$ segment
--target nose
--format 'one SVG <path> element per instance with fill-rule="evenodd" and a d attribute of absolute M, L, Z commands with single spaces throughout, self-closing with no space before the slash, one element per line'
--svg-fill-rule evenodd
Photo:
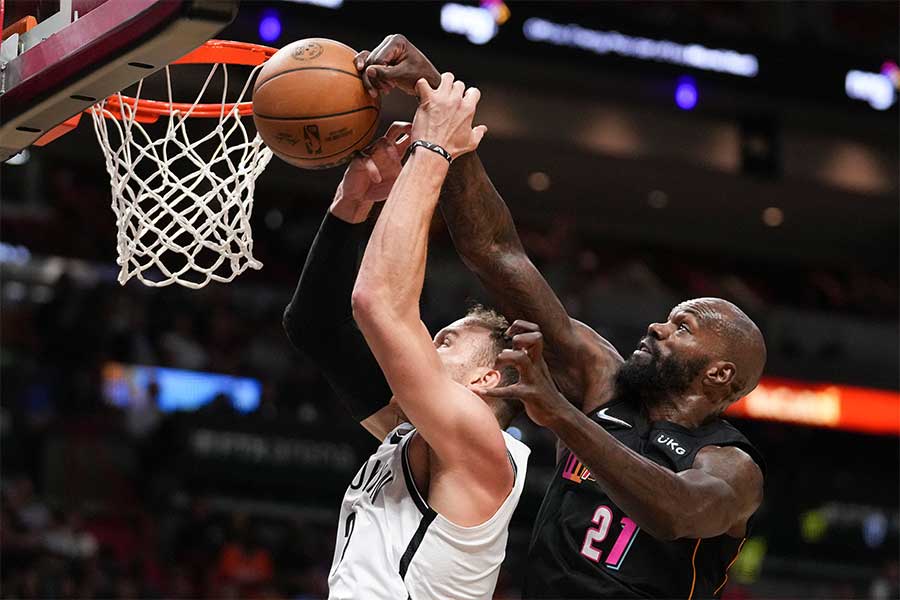
<path fill-rule="evenodd" d="M 666 336 L 666 329 L 664 324 L 658 323 L 651 323 L 648 328 L 648 335 L 653 338 L 657 340 L 663 340 Z"/>

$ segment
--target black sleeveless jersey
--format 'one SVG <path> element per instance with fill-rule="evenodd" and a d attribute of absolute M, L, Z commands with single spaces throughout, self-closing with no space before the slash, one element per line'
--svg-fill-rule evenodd
<path fill-rule="evenodd" d="M 661 541 L 644 532 L 610 499 L 575 455 L 567 450 L 559 462 L 538 514 L 531 539 L 523 597 L 527 599 L 624 598 L 718 598 L 725 583 L 727 570 L 737 557 L 744 540 L 722 535 L 714 538 Z M 698 451 L 706 446 L 737 446 L 750 455 L 765 473 L 762 456 L 740 432 L 724 420 L 719 419 L 692 430 L 667 421 L 648 422 L 640 409 L 625 401 L 614 401 L 593 412 L 589 417 L 633 451 L 675 472 L 691 468 Z"/>

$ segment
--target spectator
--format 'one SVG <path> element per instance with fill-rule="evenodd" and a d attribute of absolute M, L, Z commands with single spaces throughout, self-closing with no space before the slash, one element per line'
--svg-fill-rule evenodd
<path fill-rule="evenodd" d="M 223 546 L 216 565 L 216 576 L 220 583 L 237 586 L 241 593 L 241 597 L 258 593 L 264 585 L 269 583 L 273 577 L 273 562 L 269 551 L 258 544 L 253 530 L 246 515 L 235 514 L 232 521 L 232 532 L 230 540 Z"/>

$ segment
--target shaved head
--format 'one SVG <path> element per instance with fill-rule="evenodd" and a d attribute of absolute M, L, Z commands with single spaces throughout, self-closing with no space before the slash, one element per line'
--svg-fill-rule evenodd
<path fill-rule="evenodd" d="M 720 342 L 717 347 L 711 350 L 715 358 L 731 362 L 735 365 L 735 375 L 731 385 L 733 401 L 743 397 L 756 387 L 762 374 L 767 355 L 764 339 L 757 325 L 737 306 L 723 299 L 710 297 L 689 300 L 680 304 L 673 309 L 672 314 L 681 311 L 693 313 L 704 327 L 708 327 L 716 333 Z"/>

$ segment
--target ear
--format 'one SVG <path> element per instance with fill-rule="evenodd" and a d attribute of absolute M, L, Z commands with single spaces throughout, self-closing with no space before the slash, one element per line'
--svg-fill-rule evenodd
<path fill-rule="evenodd" d="M 731 362 L 725 361 L 717 361 L 708 367 L 705 378 L 706 382 L 711 385 L 722 386 L 729 386 L 734 379 L 736 371 L 735 365 Z"/>
<path fill-rule="evenodd" d="M 498 386 L 500 384 L 502 377 L 501 373 L 495 369 L 487 369 L 469 383 L 470 387 L 491 388 Z"/>

